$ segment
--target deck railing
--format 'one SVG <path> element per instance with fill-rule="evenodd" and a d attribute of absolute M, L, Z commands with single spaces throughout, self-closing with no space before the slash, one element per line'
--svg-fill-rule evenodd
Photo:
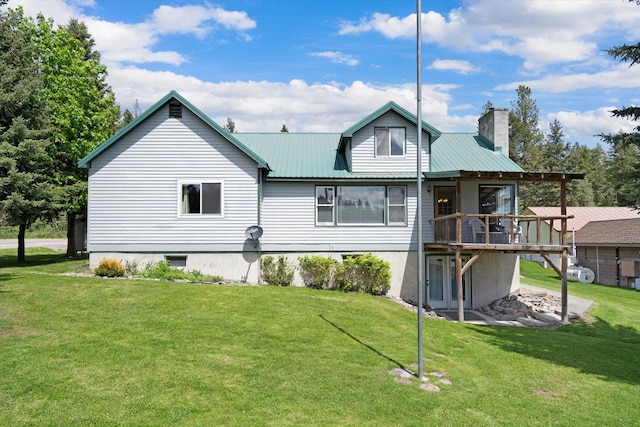
<path fill-rule="evenodd" d="M 569 215 L 547 216 L 500 214 L 467 214 L 457 213 L 431 219 L 433 226 L 435 243 L 459 243 L 525 245 L 561 245 L 561 234 L 554 232 L 554 224 L 560 223 L 560 229 L 566 230 L 566 224 L 564 228 L 561 222 L 573 217 Z M 474 218 L 479 219 L 484 225 L 484 229 L 475 236 L 468 222 Z M 548 236 L 543 236 L 542 229 L 549 229 Z M 548 223 L 549 227 L 543 227 L 542 223 Z"/>

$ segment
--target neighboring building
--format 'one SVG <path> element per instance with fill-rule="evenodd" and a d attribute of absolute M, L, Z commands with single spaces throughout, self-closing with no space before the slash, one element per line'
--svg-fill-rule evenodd
<path fill-rule="evenodd" d="M 638 211 L 631 208 L 623 207 L 566 207 L 566 213 L 573 218 L 567 219 L 566 237 L 567 241 L 572 241 L 573 233 L 581 229 L 590 222 L 597 221 L 638 218 Z M 540 241 L 545 242 L 553 242 L 557 243 L 561 241 L 561 221 L 558 220 L 552 221 L 543 218 L 549 217 L 553 218 L 560 215 L 560 207 L 529 207 L 522 213 L 526 215 L 531 215 L 537 218 L 543 219 L 540 223 Z M 538 228 L 537 221 L 522 222 L 523 236 L 524 241 L 537 241 L 538 237 Z M 523 258 L 542 263 L 546 266 L 547 262 L 538 254 L 527 254 Z M 559 260 L 559 254 L 549 257 L 555 262 Z M 576 264 L 582 265 L 576 260 L 572 250 L 572 262 Z"/>
<path fill-rule="evenodd" d="M 294 264 L 303 255 L 322 255 L 337 258 L 371 252 L 391 263 L 392 285 L 389 294 L 417 302 L 417 244 L 424 244 L 427 304 L 437 308 L 478 307 L 519 289 L 519 253 L 528 251 L 562 253 L 569 249 L 558 245 L 524 245 L 498 224 L 501 219 L 525 219 L 517 215 L 517 183 L 523 181 L 563 182 L 582 178 L 581 174 L 526 173 L 508 158 L 508 110 L 492 109 L 479 122 L 482 133 L 443 133 L 425 122 L 421 123 L 423 151 L 417 152 L 417 117 L 391 101 L 341 133 L 229 133 L 177 93 L 171 92 L 78 163 L 89 170 L 87 245 L 92 269 L 105 256 L 144 264 L 161 260 L 230 279 L 258 283 L 260 255 L 285 256 Z M 417 159 L 423 167 L 422 236 L 417 237 Z M 246 237 L 245 230 L 251 225 L 260 225 L 264 231 L 258 242 Z M 478 217 L 487 225 L 481 233 L 473 233 L 467 221 Z"/>
<path fill-rule="evenodd" d="M 626 287 L 634 287 L 640 290 L 640 217 L 635 210 L 635 218 L 600 221 L 593 221 L 588 223 L 575 233 L 575 242 L 578 264 L 592 270 L 595 274 L 595 282 L 606 285 Z"/>

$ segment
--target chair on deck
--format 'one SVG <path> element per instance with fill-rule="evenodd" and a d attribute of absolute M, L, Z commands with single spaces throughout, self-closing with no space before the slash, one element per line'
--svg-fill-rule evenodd
<path fill-rule="evenodd" d="M 477 235 L 481 236 L 480 242 L 484 242 L 485 228 L 485 224 L 481 219 L 477 218 L 471 218 L 468 222 L 469 227 L 472 229 L 473 241 L 475 243 L 477 243 Z"/>
<path fill-rule="evenodd" d="M 505 241 L 511 243 L 520 243 L 522 240 L 522 227 L 518 225 L 510 218 L 504 218 L 500 220 L 500 226 L 502 230 L 505 235 Z M 513 226 L 513 230 L 514 242 L 510 242 L 511 234 L 511 230 Z"/>

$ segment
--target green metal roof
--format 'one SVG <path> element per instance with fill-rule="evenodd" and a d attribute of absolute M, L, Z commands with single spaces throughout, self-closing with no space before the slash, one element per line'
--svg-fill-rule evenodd
<path fill-rule="evenodd" d="M 308 179 L 316 180 L 321 179 L 345 179 L 350 181 L 367 180 L 399 180 L 404 181 L 416 179 L 416 172 L 381 172 L 377 171 L 360 173 L 349 172 L 346 160 L 343 154 L 336 149 L 342 134 L 336 133 L 280 133 L 234 133 L 236 138 L 267 161 L 271 169 L 268 175 L 268 180 L 289 179 L 303 180 Z"/>
<path fill-rule="evenodd" d="M 266 159 L 271 169 L 268 178 L 346 178 L 350 176 L 345 158 L 337 149 L 340 139 L 340 133 L 297 133 L 280 132 L 276 133 L 233 133 L 235 137 L 261 157 Z"/>
<path fill-rule="evenodd" d="M 352 137 L 354 133 L 386 113 L 390 111 L 393 111 L 407 120 L 415 124 L 417 123 L 417 116 L 392 101 L 391 101 L 342 132 L 343 137 L 347 138 Z M 422 120 L 422 129 L 431 135 L 431 141 L 433 141 L 440 137 L 441 132 Z"/>
<path fill-rule="evenodd" d="M 220 134 L 239 149 L 255 161 L 261 167 L 268 169 L 270 168 L 266 161 L 248 148 L 231 134 L 212 120 L 206 115 L 175 91 L 171 91 L 161 99 L 145 111 L 133 121 L 107 140 L 78 162 L 78 167 L 85 167 L 95 158 L 142 123 L 146 119 L 172 100 L 176 100 Z"/>
<path fill-rule="evenodd" d="M 363 173 L 350 172 L 341 144 L 358 130 L 389 111 L 393 111 L 416 124 L 416 117 L 392 101 L 341 133 L 229 133 L 176 92 L 172 91 L 164 97 L 119 132 L 99 146 L 77 164 L 81 167 L 86 166 L 95 158 L 138 126 L 146 119 L 172 100 L 178 101 L 208 125 L 256 162 L 258 166 L 269 170 L 268 179 L 286 179 L 309 180 L 313 179 L 382 180 L 406 180 L 415 179 L 415 172 L 385 172 L 375 171 Z M 501 152 L 493 151 L 493 144 L 485 138 L 473 133 L 443 133 L 423 122 L 423 129 L 431 134 L 430 159 L 430 170 L 424 174 L 428 178 L 454 177 L 463 171 L 494 172 L 524 172 L 521 168 Z"/>
<path fill-rule="evenodd" d="M 493 151 L 493 146 L 488 140 L 473 133 L 442 133 L 439 139 L 431 145 L 431 159 L 429 176 L 434 178 L 445 175 L 452 171 L 485 171 L 508 172 L 524 172 L 521 168 L 506 155 L 499 151 Z"/>

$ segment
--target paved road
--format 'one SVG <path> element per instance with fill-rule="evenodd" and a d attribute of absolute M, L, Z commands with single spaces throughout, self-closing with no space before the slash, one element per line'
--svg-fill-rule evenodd
<path fill-rule="evenodd" d="M 67 245 L 67 239 L 26 239 L 25 242 L 26 247 L 42 247 L 49 248 L 55 250 L 62 251 L 66 251 Z M 6 249 L 17 248 L 18 244 L 18 239 L 0 239 L 0 249 Z"/>

